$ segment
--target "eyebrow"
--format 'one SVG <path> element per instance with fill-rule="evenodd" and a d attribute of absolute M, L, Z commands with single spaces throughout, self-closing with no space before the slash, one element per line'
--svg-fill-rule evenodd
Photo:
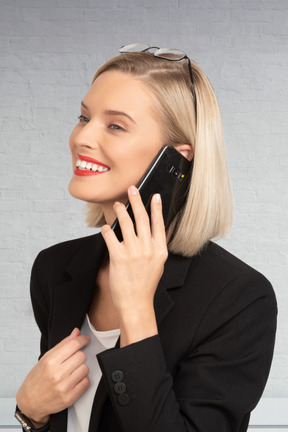
<path fill-rule="evenodd" d="M 135 120 L 129 115 L 126 113 L 122 111 L 114 110 L 106 110 L 105 109 L 104 114 L 109 115 L 119 115 L 124 116 L 131 120 L 132 122 L 136 124 Z"/>
<path fill-rule="evenodd" d="M 89 107 L 88 109 L 87 105 L 85 105 L 85 104 L 82 100 L 81 103 L 81 107 L 82 105 L 84 109 L 85 108 L 88 112 L 89 111 Z"/>
<path fill-rule="evenodd" d="M 119 115 L 124 116 L 131 120 L 132 122 L 136 124 L 135 120 L 132 117 L 126 113 L 122 111 L 114 110 L 105 110 L 104 113 L 106 115 Z M 81 100 L 81 104 L 88 112 L 89 110 L 89 109 L 86 104 L 82 101 Z"/>

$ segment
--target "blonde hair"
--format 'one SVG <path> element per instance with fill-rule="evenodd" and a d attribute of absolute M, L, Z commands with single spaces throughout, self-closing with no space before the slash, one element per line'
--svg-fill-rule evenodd
<path fill-rule="evenodd" d="M 208 78 L 196 63 L 191 61 L 197 105 L 197 116 L 191 89 L 190 77 L 187 63 L 188 59 L 175 62 L 157 58 L 151 53 L 126 53 L 111 59 L 100 68 L 93 77 L 92 83 L 103 73 L 109 71 L 118 71 L 129 74 L 144 83 L 147 89 L 153 93 L 157 101 L 155 108 L 166 140 L 165 144 L 173 146 L 186 143 L 191 144 L 194 152 L 194 164 L 192 177 L 186 203 L 184 207 L 174 219 L 167 231 L 167 238 L 168 248 L 171 252 L 189 257 L 198 253 L 209 240 L 222 237 L 227 233 L 231 226 L 233 217 L 233 203 L 224 142 L 221 114 L 213 88 Z M 105 222 L 103 213 L 100 205 L 87 203 L 88 211 L 86 220 L 89 226 L 100 226 Z"/>

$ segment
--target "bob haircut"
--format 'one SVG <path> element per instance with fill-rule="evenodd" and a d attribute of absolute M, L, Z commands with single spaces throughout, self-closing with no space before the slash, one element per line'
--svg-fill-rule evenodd
<path fill-rule="evenodd" d="M 163 130 L 167 145 L 174 146 L 187 143 L 191 144 L 194 154 L 194 163 L 193 172 L 185 206 L 176 216 L 169 227 L 166 233 L 168 249 L 173 253 L 189 257 L 198 254 L 209 240 L 223 237 L 231 227 L 233 216 L 233 201 L 226 158 L 221 115 L 219 107 L 212 85 L 207 77 L 197 64 L 191 61 L 197 107 L 197 116 L 195 110 L 195 105 L 191 90 L 191 83 L 187 58 L 180 61 L 170 61 L 159 58 L 148 52 L 122 54 L 110 60 L 100 67 L 93 77 L 92 84 L 102 74 L 108 71 L 117 71 L 128 74 L 144 83 L 144 87 L 156 97 L 155 112 Z M 99 204 L 88 203 L 86 220 L 89 226 L 102 226 L 105 222 L 103 212 Z"/>

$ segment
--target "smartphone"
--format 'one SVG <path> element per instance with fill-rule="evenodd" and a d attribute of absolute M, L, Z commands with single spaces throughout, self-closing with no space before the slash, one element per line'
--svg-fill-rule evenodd
<path fill-rule="evenodd" d="M 163 217 L 166 230 L 176 215 L 183 206 L 185 202 L 191 178 L 193 162 L 189 161 L 177 151 L 174 147 L 168 146 L 164 146 L 155 157 L 137 186 L 147 212 L 150 218 L 150 205 L 152 196 L 156 193 L 161 194 Z M 117 218 L 112 227 L 119 241 L 123 240 L 121 229 Z M 129 200 L 126 205 L 126 209 L 132 220 L 135 228 L 135 221 Z"/>

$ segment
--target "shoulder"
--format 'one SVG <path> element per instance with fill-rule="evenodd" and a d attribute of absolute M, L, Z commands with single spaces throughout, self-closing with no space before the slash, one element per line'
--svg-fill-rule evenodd
<path fill-rule="evenodd" d="M 197 302 L 198 311 L 202 310 L 203 314 L 212 304 L 217 305 L 220 301 L 223 305 L 230 306 L 236 304 L 240 309 L 257 300 L 267 298 L 275 309 L 276 303 L 274 291 L 271 284 L 265 276 L 223 248 L 213 242 L 209 242 L 198 255 L 188 258 L 181 257 L 177 255 L 171 256 L 170 254 L 165 277 L 167 286 L 169 286 L 169 280 L 178 277 L 181 282 L 177 284 L 181 289 L 181 296 L 184 302 L 189 301 Z"/>
<path fill-rule="evenodd" d="M 245 281 L 257 286 L 259 285 L 266 288 L 269 292 L 271 289 L 271 284 L 264 275 L 223 248 L 215 243 L 209 242 L 196 259 L 195 258 L 196 267 L 201 275 L 205 274 L 210 275 L 210 279 L 214 279 L 214 284 L 220 284 L 223 288 L 228 285 L 239 280 L 245 283 Z"/>
<path fill-rule="evenodd" d="M 80 256 L 78 262 L 80 266 L 93 259 L 93 254 L 98 244 L 101 240 L 101 234 L 95 234 L 93 235 L 59 243 L 42 250 L 35 259 L 32 269 L 32 279 L 38 274 L 38 278 L 48 280 L 52 283 L 61 283 L 65 275 L 65 270 L 72 264 L 75 257 Z"/>
<path fill-rule="evenodd" d="M 236 353 L 241 345 L 247 342 L 247 350 L 263 352 L 269 349 L 272 354 L 277 321 L 277 302 L 274 290 L 269 280 L 261 273 L 218 245 L 210 243 L 200 259 L 206 268 L 206 272 L 211 272 L 208 284 L 209 288 L 205 291 L 205 282 L 203 289 L 206 295 L 205 305 L 198 330 L 197 341 L 207 338 L 212 334 L 226 338 L 228 334 L 232 335 L 231 345 Z M 209 297 L 208 291 L 212 292 Z"/>
<path fill-rule="evenodd" d="M 69 240 L 56 244 L 44 249 L 40 252 L 36 258 L 36 260 L 41 262 L 45 261 L 46 263 L 50 261 L 57 261 L 61 258 L 61 262 L 66 260 L 68 263 L 78 250 L 95 239 L 95 235 L 90 235 L 92 236 L 88 236 L 80 238 Z"/>
<path fill-rule="evenodd" d="M 170 292 L 179 307 L 183 321 L 190 323 L 195 321 L 196 334 L 195 343 L 199 343 L 219 331 L 237 333 L 235 329 L 242 329 L 246 335 L 253 330 L 254 334 L 263 335 L 263 340 L 274 340 L 277 312 L 277 302 L 272 285 L 264 275 L 215 243 L 209 242 L 199 255 L 191 258 L 181 258 L 186 261 L 188 268 L 181 288 Z"/>
<path fill-rule="evenodd" d="M 197 267 L 199 280 L 202 280 L 201 289 L 206 293 L 206 297 L 210 301 L 206 303 L 208 315 L 214 310 L 219 316 L 220 321 L 224 318 L 229 319 L 244 310 L 249 310 L 253 313 L 261 314 L 264 318 L 265 313 L 271 317 L 275 317 L 277 313 L 277 304 L 275 294 L 272 286 L 270 282 L 264 275 L 229 252 L 215 243 L 210 242 L 200 256 Z"/>

